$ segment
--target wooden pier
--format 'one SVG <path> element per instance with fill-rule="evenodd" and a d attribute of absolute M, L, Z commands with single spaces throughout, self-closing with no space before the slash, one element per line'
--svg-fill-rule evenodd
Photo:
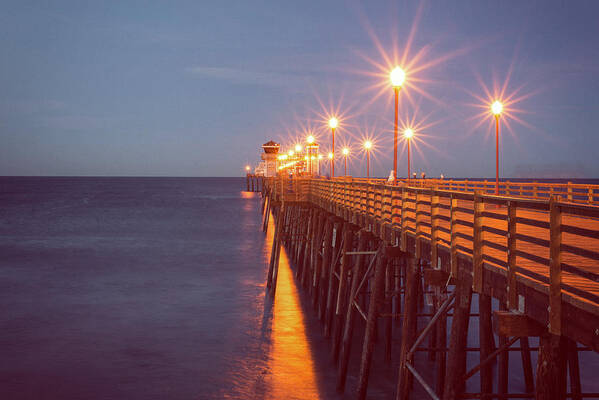
<path fill-rule="evenodd" d="M 324 334 L 331 339 L 331 354 L 338 368 L 337 390 L 345 391 L 350 353 L 360 350 L 352 348 L 357 320 L 362 319 L 363 335 L 359 376 L 354 390 L 356 399 L 365 399 L 375 346 L 384 346 L 385 361 L 399 359 L 396 399 L 408 399 L 416 381 L 432 399 L 493 398 L 579 399 L 599 396 L 595 393 L 582 393 L 578 361 L 578 351 L 599 351 L 599 226 L 598 187 L 568 184 L 522 183 L 505 182 L 495 196 L 495 185 L 482 181 L 410 180 L 387 184 L 383 181 L 350 178 L 322 179 L 262 178 L 264 230 L 271 214 L 275 217 L 276 229 L 266 285 L 272 293 L 276 288 L 280 246 L 285 246 L 295 266 L 296 277 L 311 297 L 314 308 L 323 324 Z M 526 389 L 525 393 L 509 393 L 508 359 L 513 352 L 520 353 Z M 434 367 L 434 373 L 419 371 L 413 357 L 418 352 L 425 352 Z M 468 331 L 472 323 L 478 323 L 479 347 L 468 347 Z M 466 382 L 477 375 L 480 381 L 478 393 L 466 393 Z M 479 352 L 479 364 L 467 370 L 467 352 Z M 538 351 L 536 368 L 532 366 L 531 351 Z M 530 346 L 529 337 L 538 337 L 539 347 Z M 478 313 L 472 313 L 473 294 L 478 302 Z M 492 367 L 496 363 L 496 379 Z M 400 337 L 400 346 L 393 338 Z"/>

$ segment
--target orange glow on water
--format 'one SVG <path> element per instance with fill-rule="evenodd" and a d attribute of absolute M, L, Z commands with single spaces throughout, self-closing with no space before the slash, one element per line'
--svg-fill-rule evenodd
<path fill-rule="evenodd" d="M 314 362 L 306 332 L 306 327 L 300 301 L 299 295 L 287 255 L 283 247 L 280 254 L 279 271 L 272 315 L 272 345 L 269 357 L 270 385 L 269 398 L 278 399 L 296 398 L 301 399 L 315 399 L 320 398 Z M 267 249 L 272 241 L 272 233 L 275 227 L 271 216 L 269 223 L 267 241 Z"/>

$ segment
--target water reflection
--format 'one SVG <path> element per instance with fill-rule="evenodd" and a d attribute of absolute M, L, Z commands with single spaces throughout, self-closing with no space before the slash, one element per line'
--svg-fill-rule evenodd
<path fill-rule="evenodd" d="M 272 345 L 269 360 L 271 379 L 270 397 L 274 399 L 315 399 L 320 398 L 312 354 L 306 333 L 306 329 L 298 292 L 286 252 L 282 248 L 280 256 L 279 274 L 276 293 L 272 310 Z M 269 224 L 269 232 L 274 232 L 274 225 L 271 217 Z M 267 243 L 272 243 L 272 238 L 268 237 Z"/>

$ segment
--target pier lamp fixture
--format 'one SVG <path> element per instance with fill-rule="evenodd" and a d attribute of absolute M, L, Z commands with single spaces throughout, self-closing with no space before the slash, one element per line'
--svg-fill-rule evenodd
<path fill-rule="evenodd" d="M 298 153 L 302 151 L 302 146 L 300 144 L 296 144 L 298 145 L 295 145 L 295 152 Z"/>
<path fill-rule="evenodd" d="M 290 150 L 288 153 L 289 157 L 291 157 L 295 154 L 293 150 Z"/>
<path fill-rule="evenodd" d="M 347 158 L 349 154 L 349 148 L 345 147 L 342 149 L 342 153 L 344 156 L 345 165 L 344 170 L 344 176 L 347 176 Z"/>
<path fill-rule="evenodd" d="M 338 126 L 339 120 L 335 117 L 333 117 L 329 119 L 328 124 L 331 129 L 332 135 L 332 152 L 333 156 L 331 159 L 331 176 L 333 179 L 334 175 L 334 162 L 335 142 L 335 131 Z"/>
<path fill-rule="evenodd" d="M 399 97 L 399 93 L 405 81 L 406 75 L 404 70 L 397 65 L 390 73 L 390 78 L 391 84 L 394 90 L 395 98 L 395 105 L 394 112 L 395 110 L 394 127 L 393 168 L 392 168 L 394 177 L 397 178 L 397 172 L 398 154 L 397 150 L 398 130 L 398 117 Z"/>
<path fill-rule="evenodd" d="M 307 148 L 308 150 L 308 161 L 309 159 L 308 166 L 308 172 L 311 176 L 312 172 L 312 164 L 311 147 L 315 140 L 314 136 L 310 135 L 309 135 L 306 140 L 308 144 Z"/>
<path fill-rule="evenodd" d="M 407 141 L 407 155 L 408 161 L 407 159 L 408 165 L 408 179 L 410 179 L 411 166 L 410 165 L 410 143 L 411 139 L 414 135 L 413 129 L 409 128 L 404 131 L 404 136 Z"/>
<path fill-rule="evenodd" d="M 248 174 L 250 170 L 250 166 L 248 164 L 245 168 L 247 172 Z"/>
<path fill-rule="evenodd" d="M 366 151 L 367 161 L 367 178 L 369 178 L 369 171 L 370 151 L 372 147 L 372 142 L 368 140 L 367 139 L 364 143 L 364 147 Z"/>
<path fill-rule="evenodd" d="M 495 117 L 496 127 L 496 191 L 496 195 L 499 195 L 499 170 L 498 172 L 499 166 L 499 118 L 503 110 L 503 104 L 497 99 L 491 106 L 491 110 Z"/>

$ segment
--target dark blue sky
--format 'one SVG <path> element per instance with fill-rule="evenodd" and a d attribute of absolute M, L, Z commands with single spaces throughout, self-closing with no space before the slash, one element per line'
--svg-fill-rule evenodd
<path fill-rule="evenodd" d="M 323 145 L 330 139 L 320 119 L 334 105 L 347 115 L 337 139 L 354 147 L 350 173 L 364 174 L 363 155 L 358 155 L 359 139 L 368 127 L 378 143 L 374 164 L 376 175 L 389 174 L 393 113 L 391 89 L 380 91 L 386 80 L 368 74 L 382 73 L 372 63 L 387 64 L 376 42 L 386 54 L 403 54 L 413 26 L 417 26 L 406 62 L 424 50 L 412 69 L 433 65 L 407 77 L 414 78 L 401 94 L 401 119 L 425 120 L 411 169 L 434 175 L 482 177 L 494 175 L 494 134 L 489 120 L 478 126 L 477 96 L 486 97 L 483 86 L 502 85 L 511 70 L 506 92 L 522 100 L 512 106 L 519 121 L 509 119 L 510 129 L 502 129 L 502 176 L 548 176 L 599 177 L 599 1 L 492 1 L 410 2 L 192 1 L 186 2 L 108 1 L 3 1 L 0 13 L 0 175 L 97 175 L 226 176 L 241 175 L 245 164 L 257 162 L 261 144 L 272 138 L 289 146 L 304 127 L 312 126 Z M 404 174 L 405 155 L 400 158 L 400 175 Z"/>

